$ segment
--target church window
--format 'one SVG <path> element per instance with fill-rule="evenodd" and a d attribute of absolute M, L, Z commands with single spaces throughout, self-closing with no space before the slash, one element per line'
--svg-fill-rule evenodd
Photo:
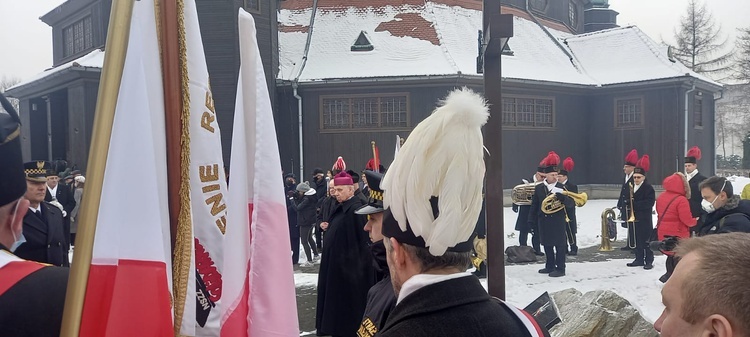
<path fill-rule="evenodd" d="M 628 97 L 628 98 L 615 99 L 615 127 L 620 128 L 624 128 L 643 127 L 643 97 Z"/>
<path fill-rule="evenodd" d="M 502 123 L 503 127 L 518 128 L 554 128 L 554 99 L 550 97 L 520 97 L 502 97 Z"/>
<path fill-rule="evenodd" d="M 703 100 L 701 96 L 695 96 L 694 111 L 693 116 L 694 114 L 694 127 L 698 128 L 702 128 L 703 126 Z"/>
<path fill-rule="evenodd" d="M 93 48 L 93 42 L 92 21 L 90 16 L 88 16 L 62 29 L 63 41 L 63 57 L 68 57 L 88 50 Z"/>
<path fill-rule="evenodd" d="M 394 94 L 356 95 L 342 96 L 321 96 L 320 103 L 321 129 L 332 131 L 345 131 L 383 129 L 401 129 L 409 127 L 409 98 L 408 93 L 396 93 Z"/>
<path fill-rule="evenodd" d="M 574 28 L 578 26 L 578 7 L 576 3 L 572 0 L 569 4 L 569 14 L 570 26 Z"/>

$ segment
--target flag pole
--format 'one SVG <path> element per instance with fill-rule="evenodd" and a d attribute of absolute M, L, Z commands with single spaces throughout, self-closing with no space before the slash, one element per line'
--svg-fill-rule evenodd
<path fill-rule="evenodd" d="M 103 182 L 115 112 L 127 50 L 134 0 L 113 0 L 106 42 L 106 49 L 100 82 L 87 168 L 87 184 L 83 197 L 76 247 L 68 283 L 61 330 L 61 337 L 78 337 L 81 324 L 81 319 L 93 250 L 96 226 L 103 187 Z"/>

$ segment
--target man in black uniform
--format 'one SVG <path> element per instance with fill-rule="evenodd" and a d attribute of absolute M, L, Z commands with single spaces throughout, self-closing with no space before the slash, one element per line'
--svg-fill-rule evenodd
<path fill-rule="evenodd" d="M 36 262 L 22 260 L 10 253 L 25 241 L 22 220 L 28 209 L 29 201 L 23 198 L 26 188 L 20 145 L 20 120 L 8 101 L 0 93 L 0 101 L 4 109 L 0 109 L 0 171 L 0 336 L 29 337 L 48 337 L 59 336 L 68 277 L 68 268 L 46 266 Z"/>
<path fill-rule="evenodd" d="M 48 202 L 62 209 L 64 224 L 63 233 L 66 239 L 65 246 L 67 252 L 70 248 L 70 215 L 76 204 L 73 191 L 71 187 L 60 181 L 59 170 L 63 167 L 52 162 L 52 167 L 47 177 L 47 191 L 44 201 Z"/>
<path fill-rule="evenodd" d="M 567 220 L 566 234 L 569 246 L 568 255 L 576 256 L 578 249 L 576 236 L 577 232 L 577 227 L 576 206 L 574 205 L 571 207 L 565 207 L 566 214 L 568 221 Z M 563 162 L 563 167 L 558 175 L 558 181 L 563 185 L 565 190 L 578 193 L 578 188 L 576 184 L 571 183 L 568 176 L 574 167 L 574 162 L 571 157 L 567 157 Z"/>
<path fill-rule="evenodd" d="M 367 302 L 362 322 L 357 332 L 357 337 L 372 337 L 382 328 L 392 309 L 396 303 L 396 299 L 391 282 L 390 274 L 387 263 L 385 247 L 383 241 L 382 227 L 383 215 L 383 191 L 380 186 L 383 174 L 366 169 L 363 174 L 365 175 L 369 192 L 369 198 L 368 203 L 358 209 L 355 213 L 368 216 L 368 221 L 363 229 L 368 232 L 372 243 L 370 247 L 373 257 L 373 264 L 378 282 L 369 289 L 367 296 Z"/>
<path fill-rule="evenodd" d="M 636 267 L 641 266 L 648 271 L 653 268 L 654 255 L 648 243 L 648 241 L 653 229 L 652 211 L 656 200 L 655 191 L 648 181 L 646 181 L 646 174 L 650 167 L 650 160 L 648 155 L 644 155 L 638 162 L 634 170 L 633 177 L 633 200 L 632 207 L 636 220 L 632 226 L 634 231 L 633 236 L 635 240 L 635 260 L 631 263 L 626 264 L 629 267 Z"/>
<path fill-rule="evenodd" d="M 526 315 L 501 301 L 492 299 L 476 277 L 466 272 L 473 243 L 473 235 L 481 208 L 484 173 L 483 150 L 481 126 L 486 123 L 488 112 L 484 99 L 468 89 L 456 89 L 432 114 L 417 125 L 403 146 L 384 178 L 382 187 L 385 192 L 383 228 L 388 264 L 397 302 L 379 333 L 383 337 L 403 336 L 418 337 L 451 336 L 473 337 L 478 336 L 542 336 L 544 330 Z M 462 146 L 451 146 L 460 140 Z"/>
<path fill-rule="evenodd" d="M 573 200 L 561 193 L 564 191 L 564 185 L 558 182 L 557 176 L 560 159 L 558 155 L 552 150 L 545 160 L 545 173 L 546 177 L 543 182 L 535 187 L 535 191 L 532 200 L 532 204 L 528 220 L 530 224 L 537 223 L 538 225 L 541 237 L 541 243 L 544 247 L 546 258 L 545 268 L 539 270 L 539 273 L 547 274 L 551 277 L 558 277 L 565 276 L 565 263 L 567 247 L 565 208 L 575 207 Z M 558 211 L 551 214 L 544 213 L 542 205 L 544 199 L 550 195 L 554 195 L 554 197 L 565 206 Z"/>
<path fill-rule="evenodd" d="M 625 163 L 623 169 L 625 175 L 624 182 L 622 185 L 620 196 L 618 200 L 617 207 L 620 213 L 622 223 L 622 227 L 628 228 L 626 244 L 621 250 L 633 250 L 635 247 L 635 239 L 633 233 L 635 228 L 633 224 L 626 222 L 630 216 L 630 206 L 631 186 L 633 183 L 633 172 L 638 160 L 638 154 L 636 149 L 632 149 L 625 158 Z"/>
<path fill-rule="evenodd" d="M 29 210 L 23 218 L 23 230 L 26 241 L 14 253 L 19 257 L 25 259 L 57 266 L 69 266 L 69 257 L 66 245 L 67 241 L 64 232 L 64 223 L 62 210 L 44 200 L 47 189 L 46 184 L 46 178 L 52 167 L 51 163 L 43 161 L 26 162 L 24 166 L 27 188 L 24 198 L 29 201 Z"/>
<path fill-rule="evenodd" d="M 694 230 L 701 227 L 703 220 L 701 216 L 706 213 L 701 209 L 701 202 L 702 200 L 699 185 L 707 178 L 698 172 L 697 165 L 697 161 L 701 159 L 701 151 L 697 146 L 693 146 L 686 154 L 684 167 L 685 169 L 685 173 L 690 189 L 691 195 L 689 202 L 691 213 L 693 217 L 698 219 L 696 226 L 692 227 Z"/>

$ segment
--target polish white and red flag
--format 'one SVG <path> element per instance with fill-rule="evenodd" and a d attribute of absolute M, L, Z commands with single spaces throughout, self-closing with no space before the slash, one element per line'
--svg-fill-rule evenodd
<path fill-rule="evenodd" d="M 105 169 L 93 248 L 79 335 L 83 337 L 168 336 L 173 335 L 173 315 L 171 303 L 171 251 L 168 206 L 164 101 L 157 27 L 153 0 L 134 1 L 129 40 L 117 102 Z"/>
<path fill-rule="evenodd" d="M 271 103 L 257 42 L 255 23 L 251 15 L 240 9 L 239 18 L 240 69 L 237 92 L 232 142 L 229 186 L 228 191 L 228 219 L 224 242 L 223 287 L 221 318 L 222 324 L 221 337 L 286 337 L 299 336 L 293 269 L 289 259 L 288 239 L 289 235 L 283 186 L 279 182 L 281 167 Z"/>

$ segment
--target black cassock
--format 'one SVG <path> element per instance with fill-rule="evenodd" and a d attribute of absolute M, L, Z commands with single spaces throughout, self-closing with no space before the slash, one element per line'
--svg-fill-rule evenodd
<path fill-rule="evenodd" d="M 24 217 L 23 222 L 23 232 L 26 242 L 20 245 L 13 254 L 23 259 L 44 263 L 56 266 L 69 266 L 69 260 L 68 251 L 66 248 L 66 237 L 64 234 L 64 223 L 62 215 L 62 211 L 58 208 L 46 202 L 40 203 L 41 216 L 37 215 L 30 208 Z"/>
<path fill-rule="evenodd" d="M 355 210 L 364 205 L 358 197 L 353 197 L 340 205 L 331 216 L 328 229 L 325 231 L 318 283 L 318 292 L 316 316 L 317 335 L 349 336 L 355 336 L 362 319 L 366 304 L 368 291 L 375 282 L 375 277 L 373 265 L 373 258 L 369 248 L 369 237 L 364 228 L 367 216 L 354 214 Z"/>

